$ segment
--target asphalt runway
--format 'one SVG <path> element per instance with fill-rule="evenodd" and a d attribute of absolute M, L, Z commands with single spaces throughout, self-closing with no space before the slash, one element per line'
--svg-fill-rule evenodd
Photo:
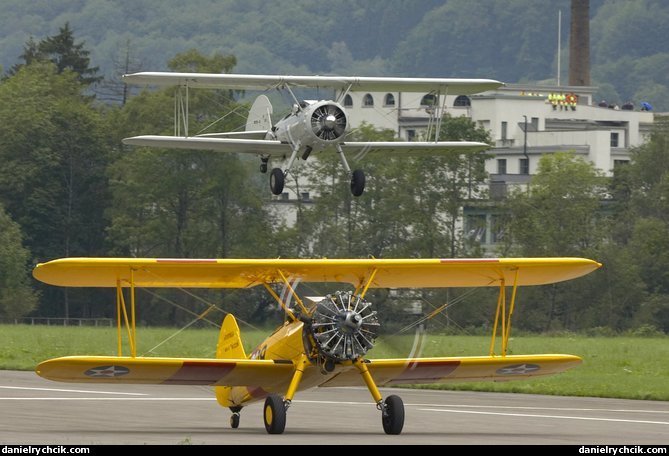
<path fill-rule="evenodd" d="M 403 433 L 397 437 L 383 434 L 380 417 L 366 388 L 324 388 L 298 393 L 289 411 L 286 432 L 282 435 L 267 435 L 262 420 L 262 403 L 253 404 L 242 411 L 240 428 L 235 430 L 229 428 L 229 411 L 217 405 L 210 388 L 191 386 L 167 386 L 70 384 L 45 381 L 32 372 L 0 371 L 0 443 L 8 444 L 333 444 L 669 444 L 669 402 L 508 394 L 392 389 L 382 389 L 382 394 L 399 394 L 405 402 L 406 419 Z"/>

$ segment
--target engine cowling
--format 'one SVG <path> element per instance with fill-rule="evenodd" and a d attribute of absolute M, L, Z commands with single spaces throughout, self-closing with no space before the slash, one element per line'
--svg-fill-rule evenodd
<path fill-rule="evenodd" d="M 367 351 L 373 347 L 380 324 L 377 317 L 377 312 L 372 309 L 372 304 L 350 292 L 337 292 L 332 295 L 326 295 L 324 299 L 319 302 L 311 317 L 310 331 L 318 351 L 324 358 L 336 361 L 353 360 L 365 355 Z"/>
<path fill-rule="evenodd" d="M 291 144 L 299 144 L 303 147 L 310 147 L 316 150 L 320 150 L 344 140 L 348 126 L 348 119 L 345 111 L 342 106 L 333 101 L 320 101 L 316 102 L 303 102 L 299 109 L 277 123 L 275 133 L 277 140 Z"/>
<path fill-rule="evenodd" d="M 345 135 L 347 126 L 347 118 L 343 109 L 336 103 L 320 103 L 315 105 L 310 114 L 310 120 L 312 133 L 319 139 L 323 141 L 334 141 Z"/>

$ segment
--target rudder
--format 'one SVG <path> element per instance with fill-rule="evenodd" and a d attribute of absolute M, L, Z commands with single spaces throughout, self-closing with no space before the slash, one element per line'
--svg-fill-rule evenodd
<path fill-rule="evenodd" d="M 216 356 L 217 359 L 246 359 L 246 355 L 243 347 L 239 327 L 234 316 L 231 314 L 227 314 L 223 321 L 217 345 Z"/>
<path fill-rule="evenodd" d="M 217 345 L 216 356 L 217 359 L 246 359 L 246 356 L 241 339 L 240 330 L 235 318 L 232 314 L 227 314 L 223 321 L 221 328 Z M 217 400 L 220 405 L 226 407 L 231 407 L 235 405 L 230 400 L 231 387 L 224 387 L 218 386 L 214 388 Z"/>
<path fill-rule="evenodd" d="M 271 116 L 273 112 L 273 107 L 268 97 L 264 95 L 260 95 L 256 99 L 250 109 L 245 129 L 247 131 L 270 131 L 272 128 Z"/>

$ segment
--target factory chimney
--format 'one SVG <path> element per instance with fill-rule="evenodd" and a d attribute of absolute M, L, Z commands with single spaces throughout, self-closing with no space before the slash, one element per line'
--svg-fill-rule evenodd
<path fill-rule="evenodd" d="M 590 54 L 589 31 L 589 0 L 571 0 L 571 21 L 569 51 L 569 85 L 574 86 L 588 86 L 591 84 L 590 75 Z"/>

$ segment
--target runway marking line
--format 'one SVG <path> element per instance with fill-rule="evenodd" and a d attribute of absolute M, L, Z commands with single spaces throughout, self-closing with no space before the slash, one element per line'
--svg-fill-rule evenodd
<path fill-rule="evenodd" d="M 40 391 L 63 392 L 83 393 L 102 394 L 113 394 L 135 396 L 146 396 L 149 394 L 143 393 L 117 392 L 103 391 L 86 390 L 66 389 L 50 388 L 30 387 L 6 386 L 0 386 L 0 389 L 6 389 L 29 390 Z"/>
<path fill-rule="evenodd" d="M 616 422 L 645 424 L 669 425 L 669 422 L 640 420 L 620 419 L 609 418 L 587 417 L 568 416 L 560 415 L 546 415 L 532 414 L 512 413 L 490 412 L 467 410 L 457 410 L 438 408 L 421 408 L 418 410 L 425 411 L 455 413 L 472 414 L 489 415 L 519 417 L 531 417 L 555 419 L 565 419 L 578 420 L 595 421 Z"/>
<path fill-rule="evenodd" d="M 124 397 L 0 397 L 0 401 L 6 400 L 10 401 L 14 400 L 19 401 L 216 401 L 216 398 L 181 398 L 177 397 L 173 398 L 157 397 L 130 397 L 132 398 Z"/>
<path fill-rule="evenodd" d="M 593 408 L 575 408 L 543 407 L 517 406 L 487 405 L 446 404 L 420 403 L 405 403 L 404 406 L 417 407 L 441 407 L 464 408 L 476 408 L 524 410 L 542 410 L 565 411 L 582 411 L 603 412 L 650 413 L 669 414 L 669 410 L 651 410 L 629 409 L 615 409 Z M 373 402 L 357 402 L 335 401 L 293 400 L 294 403 L 338 404 L 357 405 L 366 405 L 373 404 Z"/>

